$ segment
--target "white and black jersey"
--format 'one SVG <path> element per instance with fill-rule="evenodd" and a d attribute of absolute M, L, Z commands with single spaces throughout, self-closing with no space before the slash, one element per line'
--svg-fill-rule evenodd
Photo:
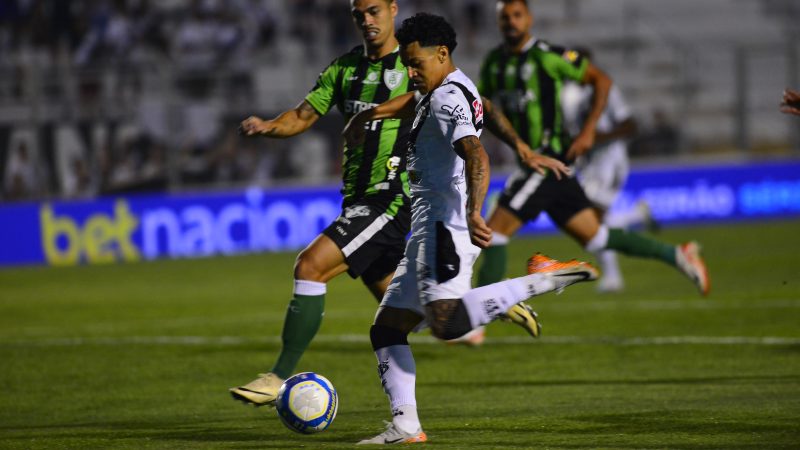
<path fill-rule="evenodd" d="M 415 224 L 419 227 L 425 221 L 443 221 L 456 228 L 466 228 L 466 183 L 464 175 L 464 161 L 455 151 L 454 143 L 467 136 L 480 136 L 483 125 L 483 107 L 476 87 L 459 69 L 447 76 L 441 85 L 422 98 L 416 108 L 417 113 L 412 128 L 407 159 L 407 169 L 409 173 L 409 184 L 412 197 L 412 234 Z"/>
<path fill-rule="evenodd" d="M 454 143 L 468 136 L 479 137 L 483 126 L 483 107 L 476 87 L 459 69 L 448 75 L 440 86 L 430 92 L 419 101 L 416 108 L 417 114 L 412 126 L 407 160 L 412 204 L 412 218 L 411 233 L 405 253 L 385 294 L 382 305 L 413 310 L 424 316 L 424 305 L 435 300 L 460 298 L 471 289 L 472 267 L 481 250 L 471 243 L 466 218 L 467 189 L 464 160 L 456 152 Z"/>

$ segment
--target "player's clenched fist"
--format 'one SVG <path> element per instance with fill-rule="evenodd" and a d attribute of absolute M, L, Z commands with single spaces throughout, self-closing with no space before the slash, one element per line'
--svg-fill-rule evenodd
<path fill-rule="evenodd" d="M 251 116 L 241 122 L 239 129 L 240 134 L 247 136 L 251 136 L 263 133 L 265 121 L 255 116 Z"/>

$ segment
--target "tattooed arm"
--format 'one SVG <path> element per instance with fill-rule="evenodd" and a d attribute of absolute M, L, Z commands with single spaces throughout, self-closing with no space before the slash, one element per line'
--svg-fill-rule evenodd
<path fill-rule="evenodd" d="M 284 112 L 272 120 L 264 120 L 255 116 L 251 116 L 240 123 L 240 132 L 247 136 L 259 135 L 268 137 L 283 138 L 290 137 L 301 133 L 305 131 L 318 120 L 320 116 L 317 111 L 305 100 L 293 109 Z"/>
<path fill-rule="evenodd" d="M 481 248 L 487 248 L 491 240 L 491 230 L 486 224 L 481 215 L 481 209 L 488 191 L 490 171 L 489 160 L 484 148 L 477 136 L 472 135 L 463 137 L 454 143 L 455 151 L 464 158 L 468 193 L 467 206 L 467 221 L 472 243 Z"/>
<path fill-rule="evenodd" d="M 562 174 L 568 176 L 571 172 L 563 163 L 553 158 L 545 156 L 533 151 L 526 142 L 521 139 L 506 116 L 486 97 L 481 97 L 483 103 L 484 119 L 487 128 L 497 137 L 516 151 L 521 161 L 543 175 L 547 173 L 547 169 L 552 170 L 556 177 L 560 179 Z"/>

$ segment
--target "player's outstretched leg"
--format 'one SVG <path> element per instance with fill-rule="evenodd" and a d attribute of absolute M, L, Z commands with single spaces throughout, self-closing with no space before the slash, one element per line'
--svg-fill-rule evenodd
<path fill-rule="evenodd" d="M 710 281 L 705 263 L 700 253 L 701 249 L 700 245 L 695 241 L 691 241 L 680 245 L 676 249 L 676 263 L 679 269 L 688 277 L 693 281 L 702 295 L 707 296 L 710 290 Z"/>
<path fill-rule="evenodd" d="M 537 338 L 540 336 L 542 327 L 538 319 L 537 313 L 533 310 L 531 306 L 524 302 L 519 302 L 510 308 L 501 318 L 501 320 L 518 325 L 528 332 L 532 337 Z"/>
<path fill-rule="evenodd" d="M 520 326 L 533 336 L 538 336 L 540 329 L 538 318 L 528 305 L 519 303 L 525 300 L 554 290 L 559 291 L 572 284 L 582 281 L 596 280 L 600 273 L 590 264 L 573 260 L 564 263 L 538 254 L 528 261 L 529 275 L 511 279 L 472 289 L 464 295 L 451 316 L 450 324 L 442 329 L 443 338 L 447 339 L 459 336 L 476 327 L 484 325 L 496 319 L 506 319 Z M 432 331 L 437 332 L 436 327 L 432 325 Z"/>
<path fill-rule="evenodd" d="M 293 373 L 300 359 L 319 329 L 322 321 L 326 288 L 326 283 L 303 280 L 295 280 L 294 297 L 290 302 L 286 312 L 282 334 L 282 346 L 281 351 L 271 371 L 260 376 L 248 384 L 228 389 L 234 399 L 257 406 L 269 405 L 274 404 L 279 389 L 284 380 Z"/>
<path fill-rule="evenodd" d="M 612 228 L 610 229 L 603 225 L 585 246 L 587 251 L 596 252 L 605 249 L 612 249 L 630 256 L 659 259 L 673 266 L 683 273 L 695 284 L 702 295 L 707 295 L 710 289 L 710 283 L 705 264 L 700 254 L 700 246 L 695 242 L 689 242 L 677 246 L 661 242 L 638 233 Z"/>
<path fill-rule="evenodd" d="M 573 259 L 565 262 L 556 260 L 540 253 L 536 253 L 528 260 L 527 269 L 529 274 L 540 274 L 547 275 L 553 279 L 555 283 L 555 291 L 560 292 L 569 285 L 579 282 L 596 280 L 599 276 L 599 271 L 591 264 Z"/>
<path fill-rule="evenodd" d="M 272 372 L 260 374 L 258 378 L 245 385 L 228 389 L 234 399 L 256 406 L 271 405 L 275 402 L 278 391 L 284 380 Z"/>

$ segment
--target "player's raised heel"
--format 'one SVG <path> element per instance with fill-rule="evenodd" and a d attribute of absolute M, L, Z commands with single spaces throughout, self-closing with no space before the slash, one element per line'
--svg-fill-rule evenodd
<path fill-rule="evenodd" d="M 701 249 L 700 245 L 695 241 L 691 241 L 680 245 L 676 249 L 676 260 L 677 266 L 697 287 L 699 291 L 703 296 L 707 296 L 710 291 L 710 281 L 705 263 L 700 253 Z"/>
<path fill-rule="evenodd" d="M 564 262 L 559 261 L 548 257 L 540 253 L 537 253 L 528 260 L 527 267 L 528 274 L 532 274 L 536 273 L 550 276 L 556 284 L 555 290 L 560 293 L 564 288 L 575 283 L 596 280 L 600 274 L 598 269 L 588 263 L 574 259 Z"/>
<path fill-rule="evenodd" d="M 504 315 L 501 319 L 507 322 L 513 323 L 518 325 L 527 331 L 532 337 L 537 338 L 540 336 L 541 330 L 541 325 L 538 320 L 538 315 L 530 306 L 524 302 L 521 302 L 511 307 Z"/>
<path fill-rule="evenodd" d="M 229 391 L 234 399 L 257 406 L 274 405 L 279 390 L 284 380 L 272 372 L 264 374 L 259 374 L 258 378 L 247 384 L 239 387 L 230 388 Z"/>
<path fill-rule="evenodd" d="M 399 429 L 391 422 L 386 423 L 387 428 L 384 432 L 370 439 L 363 440 L 357 443 L 357 445 L 378 445 L 401 444 L 423 443 L 427 441 L 427 436 L 421 428 L 413 433 L 407 433 Z"/>

